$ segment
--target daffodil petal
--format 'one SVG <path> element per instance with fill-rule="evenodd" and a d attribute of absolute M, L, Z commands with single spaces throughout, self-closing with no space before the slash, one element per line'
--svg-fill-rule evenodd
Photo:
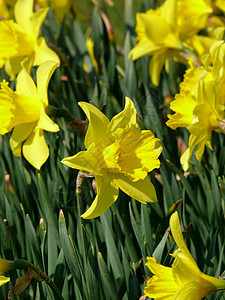
<path fill-rule="evenodd" d="M 37 127 L 44 130 L 51 132 L 55 132 L 59 131 L 59 128 L 57 124 L 53 122 L 45 112 L 43 108 L 41 110 L 40 118 L 37 124 Z"/>
<path fill-rule="evenodd" d="M 161 45 L 157 45 L 151 41 L 147 38 L 143 38 L 143 39 L 139 41 L 137 45 L 132 49 L 131 50 L 128 56 L 128 57 L 132 57 L 132 60 L 136 60 L 143 56 L 147 55 L 151 55 L 158 51 L 162 48 Z"/>
<path fill-rule="evenodd" d="M 166 57 L 167 57 L 166 52 L 159 52 L 161 53 L 154 54 L 151 59 L 150 62 L 149 67 L 149 71 L 150 77 L 152 81 L 152 83 L 156 86 L 160 85 L 159 84 L 160 76 L 163 66 L 164 66 Z"/>
<path fill-rule="evenodd" d="M 17 22 L 25 31 L 30 32 L 31 32 L 30 22 L 30 18 L 33 14 L 33 9 L 34 1 L 32 0 L 18 0 L 16 3 L 14 10 L 15 18 Z"/>
<path fill-rule="evenodd" d="M 23 67 L 22 66 L 24 59 L 25 59 L 24 56 L 20 56 L 18 57 L 14 57 L 6 61 L 5 68 L 6 73 L 10 76 L 10 79 L 11 81 L 15 79 L 16 75 L 17 74 L 21 71 Z M 32 59 L 29 59 L 29 68 L 26 68 L 27 71 L 29 71 L 31 67 L 32 63 Z"/>
<path fill-rule="evenodd" d="M 176 30 L 175 26 L 177 25 L 176 23 L 177 13 L 176 8 L 177 10 L 177 0 L 166 0 L 161 7 L 161 15 L 163 18 L 167 20 L 168 24 L 175 30 Z"/>
<path fill-rule="evenodd" d="M 190 253 L 187 253 L 179 248 L 171 255 L 176 258 L 175 259 L 172 266 L 173 274 L 174 279 L 179 286 L 184 285 L 182 284 L 187 284 L 190 282 L 190 278 L 192 278 L 192 281 L 199 276 L 200 276 L 201 272 L 198 267 Z"/>
<path fill-rule="evenodd" d="M 88 219 L 97 217 L 101 215 L 117 200 L 118 196 L 118 189 L 114 187 L 113 182 L 110 176 L 105 177 L 101 176 L 96 176 L 95 179 L 96 179 L 97 189 L 97 194 L 93 202 L 88 210 L 83 214 L 82 213 L 82 218 Z"/>
<path fill-rule="evenodd" d="M 0 277 L 0 286 L 1 286 L 6 283 L 10 281 L 10 278 L 9 277 L 1 276 Z"/>
<path fill-rule="evenodd" d="M 42 102 L 44 106 L 44 107 L 48 106 L 48 100 L 47 91 L 50 79 L 55 70 L 58 66 L 60 64 L 58 64 L 54 61 L 46 61 L 38 67 L 36 77 L 37 75 L 37 87 L 38 95 Z"/>
<path fill-rule="evenodd" d="M 31 134 L 28 138 L 23 145 L 22 150 L 23 154 L 27 161 L 37 169 L 40 169 L 41 167 L 46 161 L 49 155 L 49 149 L 47 145 L 44 137 L 43 130 L 41 129 L 36 128 Z"/>
<path fill-rule="evenodd" d="M 172 268 L 168 267 L 166 267 L 156 262 L 156 259 L 153 257 L 147 257 L 147 261 L 145 265 L 147 266 L 152 273 L 161 279 L 165 279 L 166 280 L 170 279 L 173 280 L 172 276 L 173 276 L 172 272 Z"/>
<path fill-rule="evenodd" d="M 200 161 L 205 149 L 205 146 L 209 137 L 211 134 L 206 131 L 205 132 L 203 127 L 203 130 L 202 135 L 199 135 L 191 134 L 189 138 L 189 142 L 190 154 L 192 153 L 196 145 L 198 144 L 197 150 L 195 152 L 196 158 Z"/>
<path fill-rule="evenodd" d="M 165 39 L 166 42 L 167 36 L 171 33 L 171 29 L 168 23 L 164 17 L 158 15 L 152 14 L 141 13 L 137 14 L 137 23 L 144 27 L 147 38 L 157 44 L 163 45 Z"/>
<path fill-rule="evenodd" d="M 176 212 L 172 214 L 170 218 L 170 226 L 172 233 L 174 239 L 179 248 L 187 255 L 194 265 L 198 268 L 194 260 L 189 251 L 185 242 L 183 238 L 181 227 L 179 219 L 178 212 Z"/>
<path fill-rule="evenodd" d="M 27 139 L 27 138 L 31 133 L 33 130 L 35 126 L 35 124 L 33 123 L 29 123 L 25 124 L 21 124 L 16 126 L 13 131 L 10 140 L 10 146 L 14 155 L 19 157 L 21 156 L 21 152 L 22 142 Z"/>
<path fill-rule="evenodd" d="M 1 48 L 0 57 L 0 67 L 3 67 L 6 61 L 10 58 L 17 53 L 16 46 L 17 48 L 17 43 L 15 29 L 13 25 L 13 21 L 11 20 L 7 20 L 5 21 L 1 20 L 0 23 L 0 50 Z"/>
<path fill-rule="evenodd" d="M 172 300 L 175 292 L 176 292 L 178 287 L 173 278 L 172 268 L 166 267 L 162 265 L 157 263 L 154 257 L 147 257 L 148 261 L 147 261 L 146 265 L 151 271 L 154 275 L 148 280 L 147 285 L 144 290 L 145 295 L 152 298 L 161 299 L 170 299 Z"/>
<path fill-rule="evenodd" d="M 48 12 L 48 8 L 43 8 L 41 9 L 40 9 L 36 12 L 30 17 L 30 24 L 32 31 L 33 34 L 37 37 L 38 37 L 41 26 L 43 24 L 44 20 L 45 19 Z"/>
<path fill-rule="evenodd" d="M 98 109 L 93 105 L 86 102 L 79 102 L 79 106 L 83 109 L 89 121 L 89 124 L 88 129 L 86 133 L 85 140 L 85 147 L 88 149 L 92 143 L 99 144 L 101 144 L 104 139 L 105 139 L 105 135 L 106 129 L 109 123 L 109 121 L 107 117 Z"/>
<path fill-rule="evenodd" d="M 38 40 L 37 44 L 35 46 L 34 62 L 33 63 L 34 66 L 38 66 L 47 61 L 53 61 L 58 64 L 60 63 L 59 57 L 58 56 L 53 50 L 48 47 L 44 38 L 42 37 L 41 36 Z"/>
<path fill-rule="evenodd" d="M 193 300 L 193 299 L 197 300 L 201 300 L 204 296 L 202 298 L 201 293 L 201 287 L 198 282 L 189 282 L 188 284 L 180 286 L 180 287 L 175 294 L 173 299 L 176 300 Z"/>
<path fill-rule="evenodd" d="M 151 202 L 157 202 L 157 198 L 156 194 L 155 189 L 147 175 L 145 179 L 134 182 L 131 180 L 126 176 L 122 174 L 116 174 L 115 178 L 115 182 L 118 187 L 125 193 L 136 200 L 137 200 L 142 203 Z"/>
<path fill-rule="evenodd" d="M 25 69 L 22 69 L 20 73 L 18 74 L 17 79 L 16 92 L 22 95 L 24 95 L 32 97 L 36 97 L 38 96 L 37 91 L 37 89 L 34 82 L 31 77 L 27 72 Z"/>
<path fill-rule="evenodd" d="M 98 156 L 98 151 L 96 151 L 96 147 L 93 143 L 86 151 L 81 151 L 75 155 L 63 159 L 61 162 L 70 167 L 75 169 L 82 170 L 87 172 L 92 173 L 95 175 L 102 175 L 101 171 L 101 167 L 99 163 Z"/>
<path fill-rule="evenodd" d="M 133 102 L 130 98 L 126 97 L 125 98 L 125 106 L 123 111 L 114 116 L 111 120 L 109 124 L 106 132 L 106 136 L 110 135 L 111 133 L 116 131 L 119 128 L 124 128 L 128 125 L 126 124 L 136 124 L 136 116 L 137 112 Z"/>
<path fill-rule="evenodd" d="M 187 148 L 181 156 L 180 161 L 181 164 L 184 171 L 187 171 L 189 166 L 188 162 L 191 154 L 190 152 L 190 148 Z"/>
<path fill-rule="evenodd" d="M 168 115 L 169 120 L 165 124 L 174 130 L 178 127 L 186 127 L 190 125 L 193 119 L 193 110 L 197 103 L 189 91 L 185 91 L 185 92 L 181 91 L 179 95 L 178 93 L 175 100 L 171 102 L 170 107 L 172 110 L 176 112 L 176 113 L 172 115 Z"/>

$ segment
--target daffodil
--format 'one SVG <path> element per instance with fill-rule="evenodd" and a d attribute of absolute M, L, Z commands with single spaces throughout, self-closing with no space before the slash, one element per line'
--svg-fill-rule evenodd
<path fill-rule="evenodd" d="M 144 293 L 149 297 L 159 300 L 194 300 L 200 300 L 208 294 L 214 291 L 225 289 L 225 281 L 205 274 L 201 272 L 188 249 L 183 238 L 178 213 L 176 212 L 170 217 L 170 226 L 173 237 L 178 247 L 172 255 L 174 258 L 172 268 L 161 265 L 157 263 L 154 257 L 148 257 L 146 265 L 154 275 L 147 281 L 147 285 L 144 290 Z"/>
<path fill-rule="evenodd" d="M 96 73 L 98 73 L 98 66 L 94 53 L 94 43 L 92 39 L 91 38 L 87 38 L 86 41 L 86 46 L 92 63 L 95 69 Z M 88 73 L 91 71 L 88 67 L 86 63 L 84 63 L 83 66 L 84 70 Z"/>
<path fill-rule="evenodd" d="M 49 156 L 49 150 L 44 137 L 43 130 L 52 132 L 56 132 L 59 130 L 58 125 L 51 120 L 45 112 L 45 109 L 48 105 L 47 89 L 49 81 L 57 65 L 55 62 L 49 61 L 39 66 L 36 76 L 37 76 L 37 86 L 24 68 L 18 75 L 17 80 L 16 91 L 13 92 L 6 81 L 1 82 L 0 97 L 0 134 L 4 134 L 13 130 L 10 142 L 11 148 L 15 156 L 21 156 L 21 149 L 24 156 L 36 169 L 40 169 Z"/>
<path fill-rule="evenodd" d="M 190 133 L 189 143 L 189 147 L 184 153 L 181 158 L 181 162 L 185 171 L 188 169 L 188 162 L 196 146 L 197 146 L 195 153 L 196 157 L 200 162 L 206 145 L 212 150 L 211 139 L 211 135 L 212 131 L 220 132 L 220 123 L 224 118 L 225 92 L 224 94 L 225 74 L 224 62 L 225 56 L 225 45 L 223 41 L 216 41 L 210 49 L 210 54 L 205 59 L 205 66 L 199 69 L 199 68 L 195 66 L 192 59 L 190 61 L 191 68 L 187 70 L 184 80 L 181 85 L 180 92 L 171 103 L 170 107 L 176 113 L 172 115 L 168 115 L 169 120 L 166 124 L 173 129 L 180 127 L 186 127 Z"/>
<path fill-rule="evenodd" d="M 15 268 L 14 262 L 3 259 L 0 259 L 0 274 L 2 274 L 11 270 Z M 0 277 L 0 286 L 10 281 L 10 278 L 9 277 L 1 276 Z"/>
<path fill-rule="evenodd" d="M 85 143 L 86 151 L 82 151 L 73 156 L 63 159 L 62 162 L 72 168 L 83 170 L 91 173 L 95 175 L 97 186 L 97 195 L 89 209 L 81 216 L 84 218 L 93 218 L 102 214 L 117 200 L 119 189 L 135 199 L 143 203 L 157 201 L 157 199 L 154 187 L 150 181 L 147 173 L 160 166 L 160 162 L 158 158 L 162 150 L 158 140 L 150 130 L 140 130 L 136 120 L 136 110 L 132 101 L 126 96 L 125 107 L 123 111 L 113 117 L 111 121 L 93 105 L 85 102 L 80 102 L 79 104 L 86 114 L 89 120 L 89 126 L 85 138 Z"/>
<path fill-rule="evenodd" d="M 59 63 L 59 59 L 56 53 L 49 48 L 46 43 L 44 37 L 38 37 L 39 35 L 40 28 L 48 12 L 48 8 L 44 8 L 34 13 L 33 8 L 34 0 L 18 0 L 15 5 L 14 13 L 16 22 L 12 20 L 4 20 L 0 21 L 0 67 L 5 66 L 6 71 L 10 76 L 12 81 L 22 68 L 21 62 L 26 58 L 28 58 L 30 66 L 37 66 L 46 61 L 49 60 Z"/>
<path fill-rule="evenodd" d="M 160 73 L 168 57 L 173 57 L 176 61 L 185 62 L 184 58 L 180 53 L 187 50 L 188 43 L 191 37 L 192 37 L 200 30 L 206 27 L 207 17 L 212 11 L 211 7 L 203 0 L 196 1 L 192 0 L 166 0 L 160 7 L 155 10 L 151 9 L 144 13 L 137 13 L 137 20 L 136 28 L 137 36 L 137 44 L 131 51 L 129 55 L 135 60 L 146 55 L 152 55 L 149 67 L 149 71 L 151 79 L 154 85 L 158 85 Z"/>

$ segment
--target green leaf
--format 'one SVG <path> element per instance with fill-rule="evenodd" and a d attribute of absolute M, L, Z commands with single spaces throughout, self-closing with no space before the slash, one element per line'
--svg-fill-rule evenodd
<path fill-rule="evenodd" d="M 100 274 L 102 280 L 103 288 L 107 296 L 108 297 L 113 300 L 117 300 L 119 299 L 118 297 L 116 287 L 113 278 L 108 269 L 103 258 L 102 254 L 99 251 L 98 256 L 98 263 Z"/>
<path fill-rule="evenodd" d="M 80 295 L 82 299 L 86 299 L 85 296 L 86 292 L 87 291 L 83 290 L 82 284 L 82 280 L 84 280 L 83 269 L 81 265 L 80 258 L 78 254 L 77 250 L 71 238 L 68 234 L 66 226 L 64 214 L 63 213 L 61 209 L 59 216 L 59 227 L 60 239 L 63 251 L 69 268 L 72 274 L 77 286 L 80 293 Z"/>
<path fill-rule="evenodd" d="M 25 223 L 27 236 L 29 240 L 30 246 L 32 250 L 34 262 L 34 264 L 39 264 L 37 265 L 41 268 L 43 268 L 43 264 L 42 263 L 40 247 L 39 243 L 35 230 L 28 214 L 26 216 Z"/>

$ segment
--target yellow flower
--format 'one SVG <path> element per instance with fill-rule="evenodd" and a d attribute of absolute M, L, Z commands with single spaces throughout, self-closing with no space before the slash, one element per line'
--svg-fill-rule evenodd
<path fill-rule="evenodd" d="M 55 62 L 49 61 L 38 67 L 37 74 L 37 88 L 35 84 L 24 68 L 18 75 L 17 80 L 16 91 L 14 92 L 8 87 L 8 83 L 4 81 L 1 83 L 0 96 L 0 134 L 4 134 L 14 129 L 10 140 L 10 145 L 14 155 L 21 156 L 21 147 L 24 156 L 36 169 L 40 169 L 49 156 L 49 150 L 44 137 L 43 130 L 54 132 L 59 130 L 58 125 L 53 122 L 45 113 L 45 109 L 48 105 L 47 90 L 48 84 L 52 74 L 57 66 Z"/>
<path fill-rule="evenodd" d="M 40 28 L 47 14 L 48 10 L 49 9 L 45 8 L 33 13 L 33 0 L 18 0 L 15 6 L 14 12 L 16 23 L 12 20 L 4 20 L 0 21 L 0 67 L 5 66 L 6 71 L 10 76 L 12 81 L 14 79 L 16 74 L 22 69 L 21 62 L 28 57 L 30 66 L 37 66 L 46 61 L 51 60 L 59 64 L 59 59 L 55 52 L 50 49 L 46 44 L 45 39 L 42 37 L 38 38 Z"/>
<path fill-rule="evenodd" d="M 97 62 L 95 58 L 94 51 L 94 43 L 92 39 L 91 38 L 87 38 L 86 41 L 86 45 L 89 55 L 91 59 L 91 61 L 95 69 L 96 73 L 98 73 L 98 66 Z M 89 69 L 86 63 L 84 63 L 83 66 L 84 70 L 88 73 L 91 72 L 90 67 Z"/>
<path fill-rule="evenodd" d="M 144 292 L 147 296 L 159 300 L 176 300 L 200 300 L 208 294 L 214 291 L 225 289 L 225 281 L 202 273 L 191 255 L 184 241 L 182 234 L 178 213 L 176 212 L 170 217 L 170 227 L 175 241 L 179 248 L 171 255 L 175 258 L 172 265 L 172 268 L 166 267 L 157 263 L 154 257 L 148 257 L 146 265 L 154 275 L 147 283 Z"/>
<path fill-rule="evenodd" d="M 14 262 L 3 259 L 0 259 L 0 274 L 2 274 L 11 270 L 15 268 Z M 10 281 L 10 278 L 9 277 L 1 276 L 0 277 L 0 286 Z"/>
<path fill-rule="evenodd" d="M 220 132 L 220 127 L 219 120 L 223 120 L 224 116 L 225 92 L 224 93 L 225 75 L 224 61 L 225 57 L 225 45 L 223 41 L 216 41 L 210 49 L 210 54 L 205 59 L 205 65 L 200 70 L 195 66 L 192 59 L 190 61 L 191 68 L 187 70 L 184 80 L 181 85 L 180 92 L 171 103 L 170 107 L 176 113 L 172 115 L 168 115 L 169 120 L 166 124 L 173 129 L 180 127 L 186 127 L 190 133 L 189 143 L 189 147 L 184 153 L 181 158 L 181 163 L 185 172 L 188 168 L 188 162 L 196 145 L 197 147 L 195 154 L 197 158 L 200 162 L 206 145 L 212 150 L 211 139 L 211 135 L 212 131 Z"/>
<path fill-rule="evenodd" d="M 94 106 L 88 103 L 84 102 L 79 103 L 89 119 L 89 125 L 85 139 L 85 143 L 86 151 L 82 151 L 74 156 L 63 159 L 62 162 L 70 167 L 83 170 L 94 174 L 97 185 L 97 195 L 89 209 L 81 216 L 84 218 L 93 218 L 102 214 L 117 200 L 119 189 L 135 199 L 143 203 L 157 201 L 155 190 L 148 176 L 148 172 L 160 166 L 160 162 L 158 158 L 162 150 L 158 140 L 154 136 L 150 130 L 141 130 L 136 122 L 136 110 L 132 101 L 127 96 L 124 110 L 112 118 L 111 121 Z"/>
<path fill-rule="evenodd" d="M 158 85 L 160 73 L 163 66 L 168 57 L 174 57 L 176 61 L 185 62 L 185 59 L 180 54 L 181 51 L 185 49 L 187 41 L 201 29 L 203 29 L 206 25 L 207 17 L 212 11 L 211 7 L 202 0 L 197 1 L 191 0 L 166 0 L 162 6 L 155 10 L 150 9 L 145 13 L 137 13 L 137 20 L 136 30 L 137 34 L 137 44 L 131 51 L 129 55 L 135 60 L 146 55 L 152 55 L 149 67 L 149 71 L 151 79 L 154 85 Z"/>

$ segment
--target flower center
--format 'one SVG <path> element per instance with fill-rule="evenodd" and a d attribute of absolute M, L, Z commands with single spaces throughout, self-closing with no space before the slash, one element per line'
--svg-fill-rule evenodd
<path fill-rule="evenodd" d="M 35 122 L 39 120 L 42 105 L 40 100 L 36 97 L 31 97 L 23 95 L 18 94 L 14 92 L 8 87 L 8 83 L 4 80 L 1 84 L 0 95 L 1 95 L 1 99 L 0 103 L 2 108 L 1 109 L 0 123 L 1 127 L 0 129 L 0 133 L 3 134 L 12 130 L 12 128 L 20 124 L 29 123 Z"/>
<path fill-rule="evenodd" d="M 114 173 L 123 173 L 131 178 L 131 180 L 135 181 L 143 179 L 147 176 L 147 173 L 154 169 L 159 167 L 159 163 L 157 151 L 155 151 L 156 141 L 157 141 L 154 136 L 149 130 L 143 130 L 142 132 L 137 124 L 128 124 L 124 129 L 120 128 L 116 130 L 113 136 L 115 138 L 115 142 L 107 147 L 103 151 L 103 155 L 107 171 Z"/>

